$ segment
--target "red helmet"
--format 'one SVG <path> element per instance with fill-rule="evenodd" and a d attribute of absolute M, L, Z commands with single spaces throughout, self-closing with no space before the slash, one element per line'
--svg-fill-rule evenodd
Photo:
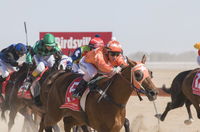
<path fill-rule="evenodd" d="M 112 40 L 111 41 L 110 40 L 106 46 L 107 50 L 108 48 L 108 51 L 115 52 L 122 52 L 122 48 L 121 44 L 117 41 L 116 40 Z"/>
<path fill-rule="evenodd" d="M 89 43 L 89 46 L 93 48 L 103 47 L 104 45 L 104 44 L 103 40 L 99 37 L 95 37 L 91 39 Z"/>

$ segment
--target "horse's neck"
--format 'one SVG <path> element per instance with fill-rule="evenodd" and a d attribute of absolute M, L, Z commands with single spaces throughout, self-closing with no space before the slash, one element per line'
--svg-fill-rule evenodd
<path fill-rule="evenodd" d="M 126 104 L 132 93 L 132 88 L 131 90 L 129 81 L 122 77 L 124 76 L 120 75 L 116 75 L 116 77 L 114 81 L 113 80 L 112 84 L 108 90 L 110 96 L 111 95 L 113 99 L 113 101 L 114 99 L 116 103 L 122 104 Z"/>

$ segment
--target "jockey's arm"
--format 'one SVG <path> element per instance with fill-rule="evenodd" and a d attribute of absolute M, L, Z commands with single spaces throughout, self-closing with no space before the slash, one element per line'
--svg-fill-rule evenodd
<path fill-rule="evenodd" d="M 95 58 L 96 66 L 100 71 L 105 73 L 109 73 L 113 71 L 113 66 L 107 64 L 103 58 L 103 55 L 101 54 L 96 54 Z"/>
<path fill-rule="evenodd" d="M 8 52 L 9 53 L 4 54 L 3 61 L 10 64 L 11 65 L 15 67 L 19 66 L 18 65 L 18 63 L 15 59 L 12 53 Z"/>
<path fill-rule="evenodd" d="M 73 53 L 71 57 L 73 62 L 74 62 L 80 59 L 81 57 L 81 48 L 77 48 Z"/>

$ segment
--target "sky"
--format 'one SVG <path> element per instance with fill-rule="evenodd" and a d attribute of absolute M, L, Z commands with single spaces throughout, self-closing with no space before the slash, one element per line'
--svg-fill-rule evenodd
<path fill-rule="evenodd" d="M 188 51 L 195 50 L 193 47 L 194 43 L 200 42 L 200 15 L 199 10 L 200 0 L 97 0 L 23 0 L 0 0 L 0 49 L 7 47 L 10 43 L 26 42 L 26 38 L 24 28 L 24 20 L 27 24 L 28 38 L 29 45 L 33 45 L 39 38 L 39 32 L 82 32 L 111 31 L 113 34 L 122 45 L 124 50 L 124 53 L 128 55 L 139 51 L 150 52 L 163 52 L 176 53 L 176 54 Z"/>

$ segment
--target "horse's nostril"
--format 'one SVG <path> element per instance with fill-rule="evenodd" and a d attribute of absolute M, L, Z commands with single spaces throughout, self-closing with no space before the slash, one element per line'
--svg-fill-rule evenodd
<path fill-rule="evenodd" d="M 152 96 L 158 95 L 157 94 L 157 93 L 153 91 L 151 91 L 148 93 Z"/>

